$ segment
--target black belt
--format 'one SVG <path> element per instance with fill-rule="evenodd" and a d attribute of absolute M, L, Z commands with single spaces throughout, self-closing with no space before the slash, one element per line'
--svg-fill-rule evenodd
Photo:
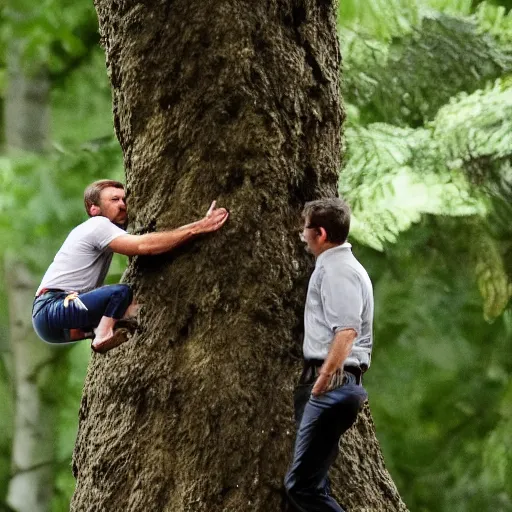
<path fill-rule="evenodd" d="M 304 360 L 304 366 L 303 371 L 299 380 L 300 384 L 306 384 L 313 383 L 318 376 L 320 368 L 324 365 L 324 360 L 314 359 Z M 344 366 L 343 371 L 351 374 L 355 376 L 357 385 L 362 385 L 362 375 L 363 373 L 360 367 L 354 366 Z"/>

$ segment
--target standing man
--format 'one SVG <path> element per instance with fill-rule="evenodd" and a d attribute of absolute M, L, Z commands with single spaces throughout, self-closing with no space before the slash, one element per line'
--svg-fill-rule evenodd
<path fill-rule="evenodd" d="M 342 199 L 330 198 L 306 203 L 303 213 L 304 226 L 301 237 L 317 261 L 309 283 L 304 314 L 305 330 L 303 349 L 304 368 L 294 395 L 295 415 L 297 431 L 293 460 L 285 479 L 285 489 L 290 510 L 297 512 L 344 512 L 330 494 L 328 472 L 337 455 L 340 437 L 355 421 L 358 413 L 368 396 L 362 385 L 362 375 L 370 365 L 372 344 L 373 300 L 372 285 L 368 274 L 352 253 L 350 244 L 346 242 L 350 225 L 350 209 Z"/>
<path fill-rule="evenodd" d="M 124 184 L 111 180 L 99 180 L 85 188 L 84 203 L 89 219 L 71 231 L 44 276 L 36 294 L 32 316 L 34 329 L 41 339 L 50 343 L 64 343 L 93 337 L 92 349 L 98 352 L 106 352 L 127 340 L 121 332 L 114 333 L 114 326 L 118 320 L 132 316 L 136 306 L 132 302 L 132 289 L 126 284 L 102 286 L 114 252 L 128 256 L 160 254 L 172 250 L 198 235 L 218 230 L 227 221 L 228 213 L 225 208 L 215 208 L 215 200 L 203 219 L 170 231 L 135 235 L 128 234 L 125 230 L 127 219 Z"/>

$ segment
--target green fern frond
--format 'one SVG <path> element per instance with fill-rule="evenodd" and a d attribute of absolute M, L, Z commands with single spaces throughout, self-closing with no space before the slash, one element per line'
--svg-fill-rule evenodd
<path fill-rule="evenodd" d="M 452 99 L 449 104 L 440 109 L 432 124 L 434 131 L 434 137 L 442 143 L 452 161 L 452 166 L 457 166 L 464 162 L 468 162 L 473 159 L 487 156 L 495 160 L 508 158 L 512 157 L 512 84 L 500 79 L 491 86 L 483 90 L 476 91 L 470 95 L 463 93 Z"/>
<path fill-rule="evenodd" d="M 487 2 L 482 2 L 477 8 L 475 15 L 475 18 L 482 31 L 491 34 L 500 41 L 504 43 L 512 43 L 512 11 L 507 12 L 506 8 L 503 6 L 498 6 L 490 4 Z"/>
<path fill-rule="evenodd" d="M 421 129 L 404 128 L 382 123 L 376 123 L 364 128 L 355 127 L 347 129 L 346 133 L 348 164 L 342 177 L 347 186 L 355 187 L 366 182 L 370 179 L 394 172 L 401 167 L 407 165 L 411 160 L 416 152 L 427 143 L 431 136 L 430 130 Z"/>
<path fill-rule="evenodd" d="M 379 40 L 388 41 L 396 37 L 401 37 L 411 32 L 415 26 L 417 26 L 420 20 L 420 2 L 417 0 L 374 0 L 371 2 L 362 2 L 359 0 L 348 0 L 340 2 L 338 20 L 340 27 L 352 27 L 357 26 L 364 32 Z"/>
<path fill-rule="evenodd" d="M 349 201 L 353 211 L 352 236 L 360 242 L 381 251 L 385 244 L 395 242 L 399 234 L 408 229 L 426 213 L 441 215 L 484 215 L 486 211 L 485 201 L 472 194 L 468 181 L 462 173 L 450 170 L 444 165 L 444 172 L 439 172 L 438 167 L 443 163 L 431 131 L 423 129 L 405 129 L 377 123 L 367 128 L 351 128 L 346 131 L 348 157 L 346 166 L 340 177 L 339 193 Z"/>
<path fill-rule="evenodd" d="M 471 196 L 466 183 L 446 183 L 436 174 L 431 174 L 428 178 L 415 175 L 410 168 L 404 168 L 402 173 L 398 174 L 390 179 L 377 182 L 373 186 L 357 192 L 357 198 L 345 191 L 344 195 L 350 204 L 355 204 L 351 232 L 352 236 L 361 243 L 377 250 L 384 250 L 385 243 L 394 243 L 401 232 L 405 231 L 420 220 L 422 214 L 451 215 L 468 215 L 483 214 L 485 207 Z"/>
<path fill-rule="evenodd" d="M 430 7 L 440 12 L 452 14 L 457 15 L 467 15 L 471 14 L 472 10 L 472 0 L 428 0 L 427 2 Z"/>
<path fill-rule="evenodd" d="M 360 112 L 360 123 L 367 124 L 381 121 L 401 126 L 422 126 L 426 120 L 433 119 L 439 108 L 446 104 L 453 96 L 462 91 L 471 92 L 478 89 L 512 69 L 511 55 L 490 35 L 482 32 L 474 19 L 457 17 L 433 12 L 424 12 L 420 25 L 410 33 L 385 44 L 358 33 L 357 37 L 349 32 L 342 34 L 345 69 L 344 97 L 347 102 L 356 106 Z"/>

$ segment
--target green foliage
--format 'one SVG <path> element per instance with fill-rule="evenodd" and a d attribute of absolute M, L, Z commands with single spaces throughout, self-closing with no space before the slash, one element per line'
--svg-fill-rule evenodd
<path fill-rule="evenodd" d="M 23 52 L 27 66 L 44 66 L 48 68 L 54 73 L 62 73 L 74 59 L 81 58 L 88 54 L 92 45 L 99 41 L 97 22 L 92 3 L 88 2 L 75 2 L 67 0 L 46 0 L 36 3 L 31 0 L 8 0 L 3 12 L 4 22 L 1 27 L 0 38 L 5 49 L 12 40 L 23 41 Z"/>
<path fill-rule="evenodd" d="M 510 9 L 512 5 L 505 6 L 507 2 L 460 0 L 403 0 L 364 2 L 357 0 L 346 0 L 339 3 L 338 22 L 344 37 L 347 30 L 351 32 L 356 31 L 361 35 L 388 43 L 396 38 L 401 38 L 413 32 L 420 26 L 422 18 L 435 13 L 468 18 L 476 13 L 484 32 L 490 32 L 501 39 L 505 28 L 500 22 L 506 15 L 506 11 Z"/>
<path fill-rule="evenodd" d="M 473 0 L 428 0 L 428 5 L 434 9 L 440 12 L 449 13 L 459 15 L 470 15 L 472 11 L 473 5 Z"/>
<path fill-rule="evenodd" d="M 510 306 L 512 291 L 512 151 L 510 98 L 511 14 L 498 6 L 461 0 L 412 1 L 374 5 L 371 17 L 365 3 L 343 2 L 340 19 L 345 69 L 344 97 L 348 114 L 345 166 L 340 177 L 340 191 L 349 201 L 354 212 L 351 237 L 364 246 L 354 249 L 369 270 L 376 288 L 375 356 L 367 380 L 373 413 L 386 462 L 410 510 L 424 512 L 512 511 L 512 448 L 510 441 L 512 394 L 510 386 L 512 317 Z"/>
<path fill-rule="evenodd" d="M 362 2 L 355 0 L 350 1 L 340 2 L 339 7 L 339 26 L 352 28 L 356 27 L 365 32 L 370 34 L 377 39 L 384 40 L 389 40 L 395 37 L 402 36 L 411 32 L 414 26 L 418 24 L 420 17 L 420 5 L 418 1 L 402 0 L 375 0 L 372 2 Z"/>
<path fill-rule="evenodd" d="M 420 220 L 422 213 L 445 215 L 483 215 L 486 210 L 484 202 L 473 196 L 466 178 L 462 173 L 450 170 L 440 156 L 440 147 L 433 138 L 431 131 L 423 129 L 405 129 L 377 123 L 366 128 L 353 128 L 346 131 L 348 153 L 347 164 L 340 178 L 340 192 L 351 204 L 353 212 L 352 236 L 362 243 L 382 251 L 385 243 L 396 242 L 398 235 Z"/>
<path fill-rule="evenodd" d="M 482 2 L 478 7 L 476 13 L 476 18 L 483 31 L 489 33 L 502 43 L 508 44 L 512 43 L 512 12 L 507 10 L 504 6 L 498 6 L 492 5 L 486 2 Z"/>
<path fill-rule="evenodd" d="M 52 109 L 52 138 L 55 142 L 55 146 L 81 143 L 100 151 L 105 138 L 113 137 L 113 127 L 111 91 L 106 75 L 105 57 L 103 51 L 97 47 L 90 51 L 89 59 L 71 74 L 65 76 L 59 83 L 59 87 L 53 87 L 51 95 Z M 118 168 L 121 158 L 120 151 L 113 167 Z M 105 176 L 109 175 L 110 169 L 106 167 L 104 172 Z"/>
<path fill-rule="evenodd" d="M 24 154 L 14 158 L 0 160 L 0 187 L 10 194 L 1 196 L 0 209 L 0 237 L 8 247 L 16 249 L 21 257 L 39 271 L 48 265 L 63 239 L 63 235 L 78 223 L 87 218 L 81 200 L 85 185 L 97 179 L 104 178 L 107 168 L 109 177 L 121 179 L 122 173 L 119 144 L 112 136 L 104 139 L 56 151 L 44 156 Z M 81 176 L 80 181 L 75 177 Z"/>
<path fill-rule="evenodd" d="M 505 415 L 499 411 L 512 406 L 508 383 L 512 370 L 512 349 L 509 343 L 510 314 L 503 315 L 490 326 L 482 317 L 479 294 L 471 274 L 471 254 L 462 250 L 465 243 L 461 228 L 467 233 L 472 225 L 463 226 L 459 219 L 426 216 L 416 228 L 403 234 L 397 242 L 381 254 L 356 247 L 356 254 L 366 265 L 374 281 L 376 304 L 375 331 L 376 351 L 366 380 L 378 434 L 386 456 L 386 461 L 410 510 L 438 511 L 445 510 L 456 511 L 509 510 L 511 495 L 507 495 L 510 472 L 510 451 L 506 455 L 498 441 Z M 487 468 L 491 458 L 506 476 L 505 482 Z M 493 505 L 481 507 L 486 502 Z"/>
<path fill-rule="evenodd" d="M 434 122 L 434 135 L 437 139 L 442 140 L 447 152 L 456 161 L 452 165 L 457 165 L 457 159 L 467 162 L 485 157 L 489 157 L 493 160 L 509 159 L 512 155 L 512 123 L 511 119 L 512 109 L 512 79 L 499 80 L 483 90 L 479 90 L 470 95 L 462 93 L 455 98 L 447 105 L 440 109 Z"/>
<path fill-rule="evenodd" d="M 412 32 L 385 44 L 376 40 L 363 37 L 358 32 L 350 33 L 344 38 L 345 74 L 344 99 L 358 109 L 360 123 L 385 122 L 400 126 L 418 127 L 434 117 L 440 107 L 447 103 L 451 97 L 462 91 L 471 92 L 485 85 L 488 80 L 493 80 L 511 69 L 512 60 L 509 53 L 490 35 L 482 34 L 477 25 L 472 19 L 429 12 L 423 15 L 420 25 Z"/>
<path fill-rule="evenodd" d="M 491 234 L 480 225 L 476 225 L 472 232 L 471 243 L 471 251 L 475 264 L 475 270 L 478 286 L 484 302 L 484 317 L 488 320 L 492 320 L 498 317 L 504 310 L 512 296 L 512 283 L 505 269 L 503 257 L 500 245 Z"/>
<path fill-rule="evenodd" d="M 14 249 L 40 274 L 49 264 L 68 231 L 87 218 L 81 200 L 85 186 L 96 179 L 109 178 L 122 180 L 123 174 L 122 154 L 118 143 L 114 136 L 111 111 L 111 94 L 104 68 L 104 57 L 97 48 L 87 63 L 63 81 L 61 86 L 52 89 L 53 149 L 45 155 L 21 153 L 10 157 L 0 157 L 0 190 L 8 192 L 0 195 L 0 237 L 4 242 L 0 254 L 7 247 Z"/>
<path fill-rule="evenodd" d="M 422 213 L 442 215 L 477 215 L 481 216 L 479 232 L 489 231 L 489 220 L 508 217 L 496 215 L 498 206 L 503 210 L 503 198 L 512 199 L 512 182 L 510 170 L 512 155 L 512 81 L 505 77 L 470 94 L 462 92 L 451 97 L 449 102 L 438 109 L 433 119 L 421 128 L 403 127 L 391 124 L 376 123 L 363 126 L 356 124 L 347 130 L 347 163 L 340 180 L 340 193 L 348 199 L 354 211 L 352 235 L 361 242 L 382 251 L 386 243 L 396 242 L 398 235 L 420 219 Z M 484 301 L 484 315 L 489 320 L 496 318 L 506 307 L 512 294 L 512 272 L 508 272 L 505 263 L 510 244 L 504 245 L 495 243 L 496 232 L 487 236 L 486 248 L 476 252 L 474 243 L 465 249 L 475 254 L 473 267 Z M 501 228 L 505 234 L 512 234 L 508 223 Z M 404 111 L 404 123 L 409 117 Z"/>

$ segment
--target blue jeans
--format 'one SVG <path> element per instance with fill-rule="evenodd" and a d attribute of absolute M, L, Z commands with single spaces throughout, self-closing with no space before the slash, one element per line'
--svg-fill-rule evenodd
<path fill-rule="evenodd" d="M 338 444 L 342 434 L 352 426 L 367 396 L 365 389 L 356 383 L 356 377 L 346 372 L 347 381 L 344 385 L 317 397 L 310 396 L 313 384 L 300 385 L 296 388 L 294 396 L 297 430 L 293 461 L 285 478 L 285 486 L 288 503 L 294 512 L 343 512 L 343 510 L 330 494 L 328 472 L 338 453 Z"/>
<path fill-rule="evenodd" d="M 78 296 L 82 304 L 75 300 L 69 301 L 68 306 L 64 308 L 64 300 L 68 292 L 48 292 L 36 298 L 33 305 L 32 316 L 33 328 L 41 339 L 49 343 L 66 343 L 93 336 L 92 331 L 99 323 L 102 317 L 105 316 L 116 319 L 121 319 L 132 301 L 133 295 L 131 288 L 125 284 L 104 286 Z M 70 330 L 79 329 L 85 333 L 81 338 L 74 338 Z"/>

